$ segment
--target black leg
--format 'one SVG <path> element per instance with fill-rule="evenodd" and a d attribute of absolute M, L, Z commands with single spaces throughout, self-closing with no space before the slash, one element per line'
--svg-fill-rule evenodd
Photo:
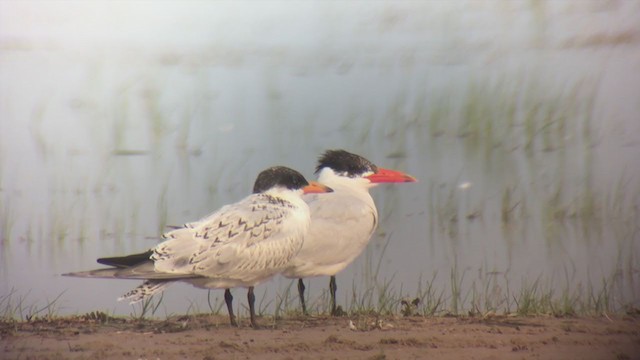
<path fill-rule="evenodd" d="M 337 316 L 336 297 L 336 292 L 337 288 L 335 276 L 331 276 L 330 279 L 330 284 L 329 284 L 331 299 L 331 315 L 333 316 Z"/>
<path fill-rule="evenodd" d="M 236 327 L 238 326 L 236 320 L 236 318 L 233 312 L 233 307 L 232 305 L 233 297 L 229 289 L 225 289 L 224 297 L 227 307 L 231 325 Z"/>
<path fill-rule="evenodd" d="M 304 294 L 305 290 L 305 286 L 303 280 L 304 279 L 299 279 L 298 282 L 298 289 L 300 301 L 302 309 L 304 315 L 308 315 L 305 302 Z"/>
<path fill-rule="evenodd" d="M 247 297 L 249 305 L 250 315 L 251 326 L 255 329 L 259 328 L 258 327 L 255 318 L 255 301 L 254 288 L 253 286 L 248 288 L 248 295 Z"/>

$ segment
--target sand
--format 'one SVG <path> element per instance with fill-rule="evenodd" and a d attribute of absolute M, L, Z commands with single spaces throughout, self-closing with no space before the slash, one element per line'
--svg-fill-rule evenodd
<path fill-rule="evenodd" d="M 332 318 L 323 316 L 293 317 L 276 321 L 269 318 L 260 318 L 261 329 L 250 328 L 246 319 L 241 319 L 240 328 L 229 327 L 226 316 L 201 315 L 177 317 L 162 321 L 122 319 L 111 318 L 98 314 L 48 320 L 0 323 L 0 358 L 5 359 L 291 359 L 640 359 L 640 316 L 629 316 L 589 318 L 585 317 L 568 318 L 495 316 L 482 318 L 472 317 L 383 317 L 365 316 Z"/>

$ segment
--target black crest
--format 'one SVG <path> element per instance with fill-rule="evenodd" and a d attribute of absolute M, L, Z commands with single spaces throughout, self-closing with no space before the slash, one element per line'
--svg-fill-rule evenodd
<path fill-rule="evenodd" d="M 377 166 L 368 160 L 358 155 L 342 150 L 329 150 L 319 157 L 316 173 L 317 173 L 326 167 L 331 168 L 334 172 L 351 177 L 356 177 L 368 172 L 377 172 Z"/>
<path fill-rule="evenodd" d="M 296 171 L 287 167 L 281 166 L 274 166 L 263 171 L 259 174 L 254 184 L 253 193 L 260 193 L 277 186 L 286 187 L 287 189 L 294 190 L 300 189 L 309 184 L 302 174 Z"/>

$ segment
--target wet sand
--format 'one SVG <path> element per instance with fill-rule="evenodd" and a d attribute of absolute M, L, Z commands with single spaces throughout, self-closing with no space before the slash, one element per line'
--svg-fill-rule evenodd
<path fill-rule="evenodd" d="M 0 323 L 0 359 L 253 359 L 509 359 L 640 359 L 640 316 L 628 316 L 587 318 L 521 317 L 497 316 L 486 318 L 462 317 L 390 317 L 378 318 L 371 316 L 333 318 L 316 316 L 307 318 L 295 317 L 275 322 L 269 318 L 260 318 L 261 329 L 252 329 L 245 318 L 241 319 L 240 328 L 229 327 L 226 316 L 183 316 L 161 321 L 108 318 L 100 314 L 27 322 Z"/>

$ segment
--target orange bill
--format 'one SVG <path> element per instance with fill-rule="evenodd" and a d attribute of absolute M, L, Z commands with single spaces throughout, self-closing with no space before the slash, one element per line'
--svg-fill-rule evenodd
<path fill-rule="evenodd" d="M 309 185 L 306 186 L 302 189 L 304 194 L 315 193 L 321 193 L 334 192 L 332 191 L 334 190 L 327 186 L 317 182 L 313 181 L 309 181 Z"/>

